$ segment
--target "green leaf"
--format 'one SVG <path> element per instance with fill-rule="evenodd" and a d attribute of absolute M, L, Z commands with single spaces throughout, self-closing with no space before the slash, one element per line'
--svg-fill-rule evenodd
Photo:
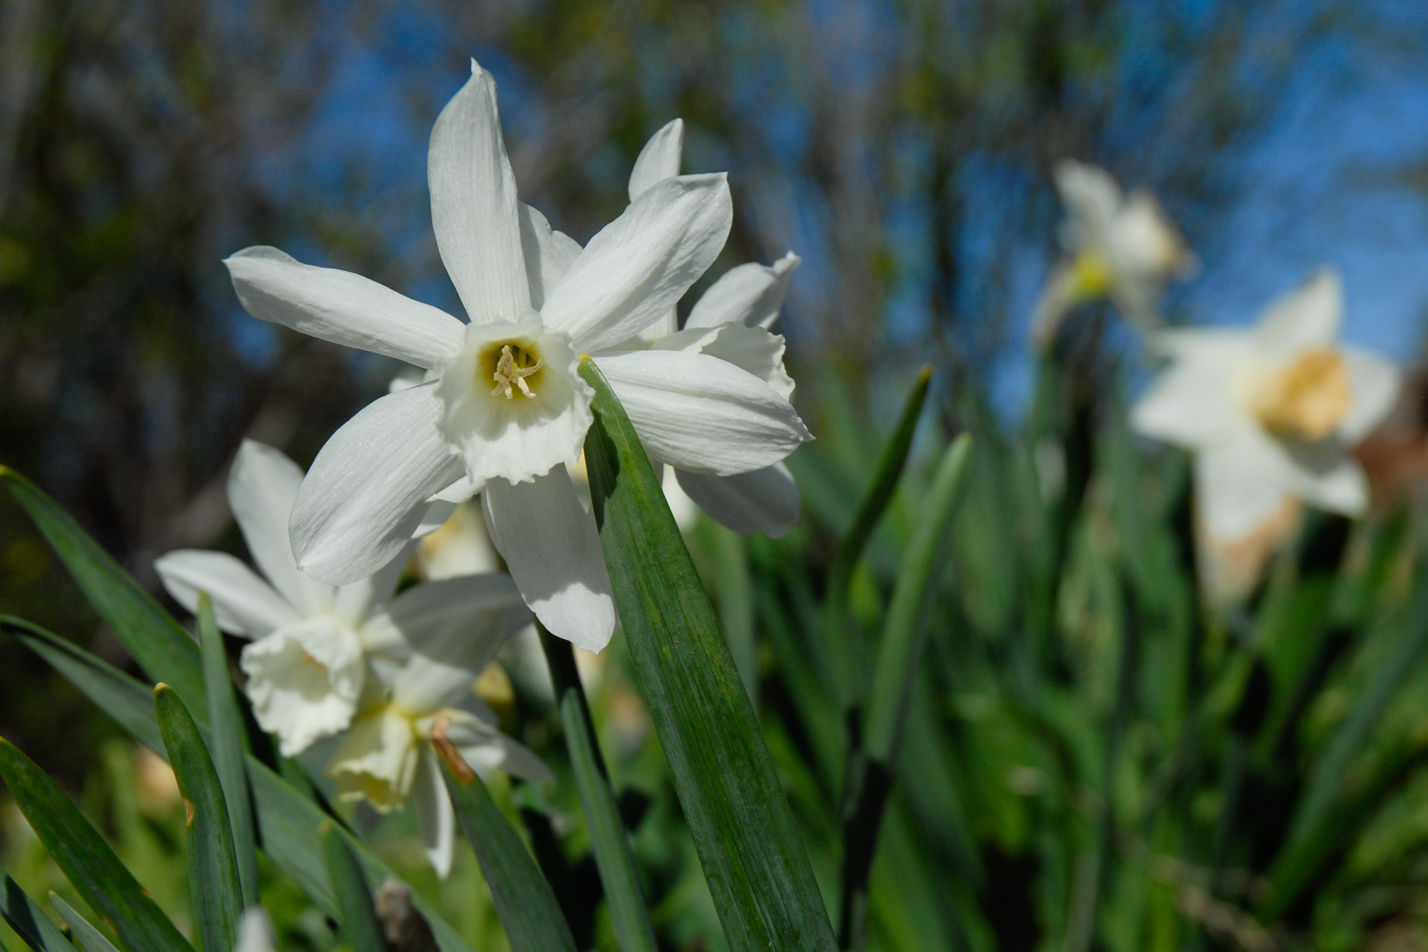
<path fill-rule="evenodd" d="M 731 949 L 828 950 L 836 946 L 813 871 L 754 714 L 709 601 L 639 439 L 614 394 L 593 361 L 581 359 L 580 374 L 595 391 L 595 419 L 586 437 L 586 457 L 600 538 L 637 679 L 647 703 Z"/>
<path fill-rule="evenodd" d="M 64 901 L 59 895 L 52 891 L 49 896 L 51 903 L 68 926 L 77 943 L 86 952 L 118 952 L 114 945 L 99 930 Z"/>
<path fill-rule="evenodd" d="M 371 892 L 365 880 L 360 863 L 340 829 L 329 820 L 319 826 L 319 834 L 332 884 L 340 907 L 340 923 L 343 935 L 354 952 L 388 952 L 384 929 L 375 909 Z"/>
<path fill-rule="evenodd" d="M 160 683 L 153 693 L 160 731 L 185 804 L 190 879 L 189 888 L 203 949 L 209 952 L 233 949 L 244 903 L 226 801 L 217 774 L 195 721 L 171 687 Z"/>
<path fill-rule="evenodd" d="M 127 952 L 191 952 L 192 948 L 152 900 L 65 793 L 26 756 L 6 740 L 0 739 L 0 772 L 16 802 L 46 849 L 88 905 L 114 928 Z"/>
<path fill-rule="evenodd" d="M 469 777 L 455 777 L 450 763 L 443 763 L 443 772 L 458 820 L 476 855 L 513 952 L 575 952 L 574 940 L 549 883 L 543 876 L 525 845 L 491 798 L 483 783 L 463 763 L 459 765 Z"/>
<path fill-rule="evenodd" d="M 276 865 L 328 913 L 338 913 L 337 899 L 330 884 L 316 830 L 329 816 L 258 759 L 249 754 L 246 763 L 255 809 L 259 844 Z M 3 628 L 52 664 L 80 690 L 138 740 L 162 756 L 165 752 L 153 708 L 152 691 L 135 679 L 31 623 L 6 617 Z M 471 946 L 428 900 L 413 891 L 412 902 L 428 921 L 443 952 L 473 952 Z M 395 875 L 390 868 L 358 842 L 349 839 L 360 858 L 369 882 L 378 884 Z"/>
<path fill-rule="evenodd" d="M 599 748 L 571 645 L 555 637 L 537 621 L 538 628 L 555 689 L 567 745 L 594 852 L 611 915 L 612 923 L 621 952 L 655 952 L 657 945 L 626 832 Z"/>
<path fill-rule="evenodd" d="M 0 478 L 18 503 L 22 506 L 65 564 L 97 613 L 110 625 L 135 660 L 151 679 L 171 684 L 190 705 L 206 708 L 207 700 L 198 648 L 188 634 L 50 497 L 18 473 L 0 465 Z"/>
<path fill-rule="evenodd" d="M 226 805 L 240 881 L 243 908 L 259 905 L 260 899 L 252 803 L 244 760 L 248 752 L 247 733 L 235 693 L 222 638 L 217 626 L 210 598 L 206 592 L 200 594 L 198 617 L 201 652 L 208 695 L 211 753 Z"/>
<path fill-rule="evenodd" d="M 0 896 L 0 914 L 6 922 L 34 952 L 74 952 L 74 948 L 61 931 L 8 874 L 3 875 L 3 892 Z"/>

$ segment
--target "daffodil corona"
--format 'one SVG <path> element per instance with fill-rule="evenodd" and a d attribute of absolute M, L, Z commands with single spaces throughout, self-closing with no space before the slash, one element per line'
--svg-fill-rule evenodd
<path fill-rule="evenodd" d="M 1210 329 L 1165 331 L 1155 339 L 1171 363 L 1132 412 L 1132 423 L 1138 431 L 1195 451 L 1195 479 L 1201 517 L 1211 539 L 1232 542 L 1247 538 L 1274 519 L 1293 498 L 1346 515 L 1360 514 L 1368 504 L 1368 483 L 1349 451 L 1386 415 L 1398 393 L 1400 374 L 1395 366 L 1374 356 L 1336 343 L 1342 312 L 1342 287 L 1336 272 L 1325 269 L 1268 308 L 1256 327 L 1248 330 Z"/>

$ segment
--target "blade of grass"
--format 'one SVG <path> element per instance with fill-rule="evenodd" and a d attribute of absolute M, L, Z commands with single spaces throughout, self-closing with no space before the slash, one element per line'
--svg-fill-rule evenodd
<path fill-rule="evenodd" d="M 207 699 L 198 647 L 189 636 L 57 503 L 26 478 L 0 465 L 0 480 L 45 536 L 99 615 L 109 624 L 134 659 L 151 679 L 171 684 L 189 704 L 206 710 Z"/>
<path fill-rule="evenodd" d="M 251 797 L 244 760 L 248 751 L 247 734 L 228 667 L 227 657 L 209 596 L 206 592 L 200 594 L 198 624 L 205 680 L 208 693 L 212 761 L 222 788 L 239 876 L 243 908 L 260 905 L 259 884 Z"/>
<path fill-rule="evenodd" d="M 717 619 L 638 437 L 613 391 L 592 360 L 581 358 L 580 375 L 595 390 L 595 419 L 586 437 L 586 456 L 599 535 L 637 679 L 646 700 L 731 949 L 831 950 L 835 943 L 812 867 Z"/>
<path fill-rule="evenodd" d="M 248 754 L 246 766 L 254 801 L 258 845 L 317 905 L 330 914 L 338 913 L 337 898 L 332 891 L 316 830 L 329 816 L 305 795 L 254 756 Z M 139 741 L 161 756 L 166 755 L 155 717 L 151 690 L 139 681 L 39 627 L 22 620 L 3 617 L 3 629 L 46 660 Z M 430 901 L 417 892 L 412 894 L 413 903 L 428 921 L 442 952 L 473 952 L 471 946 Z M 361 859 L 369 884 L 380 883 L 396 874 L 357 840 L 348 840 Z"/>
<path fill-rule="evenodd" d="M 220 780 L 195 722 L 173 689 L 161 683 L 154 690 L 155 709 L 160 731 L 185 804 L 191 900 L 204 950 L 233 949 L 244 902 L 227 807 Z"/>
<path fill-rule="evenodd" d="M 49 897 L 51 903 L 70 930 L 77 944 L 86 952 L 118 952 L 114 945 L 93 925 L 85 919 L 56 893 L 51 890 Z"/>
<path fill-rule="evenodd" d="M 443 760 L 443 773 L 459 822 L 476 855 L 513 952 L 575 952 L 574 940 L 549 883 L 541 873 L 525 845 L 490 796 L 484 784 L 454 752 L 437 745 Z"/>
<path fill-rule="evenodd" d="M 13 797 L 43 845 L 86 903 L 114 928 L 127 952 L 192 952 L 191 946 L 122 864 L 105 841 L 60 788 L 24 754 L 7 741 L 0 739 L 0 771 Z"/>
<path fill-rule="evenodd" d="M 867 889 L 881 820 L 892 785 L 892 771 L 927 636 L 925 617 L 935 570 L 943 564 L 938 555 L 943 551 L 966 477 L 971 445 L 971 435 L 961 434 L 944 454 L 925 502 L 926 516 L 919 524 L 906 550 L 884 627 L 869 700 L 867 727 L 862 757 L 849 758 L 859 766 L 846 801 L 854 805 L 845 815 L 843 881 L 840 920 L 840 946 L 845 949 L 861 949 L 866 937 Z"/>
<path fill-rule="evenodd" d="M 319 835 L 332 884 L 340 909 L 340 924 L 343 937 L 355 952 L 389 952 L 384 931 L 359 862 L 339 828 L 329 821 L 324 821 L 319 828 Z"/>
<path fill-rule="evenodd" d="M 606 894 L 616 938 L 622 952 L 654 952 L 658 948 L 627 835 L 599 747 L 571 645 L 555 637 L 538 622 L 537 627 L 553 681 L 570 758 L 586 819 L 596 862 Z"/>
<path fill-rule="evenodd" d="M 63 933 L 7 873 L 3 875 L 3 892 L 0 896 L 0 915 L 15 933 L 35 952 L 74 952 L 73 947 Z"/>

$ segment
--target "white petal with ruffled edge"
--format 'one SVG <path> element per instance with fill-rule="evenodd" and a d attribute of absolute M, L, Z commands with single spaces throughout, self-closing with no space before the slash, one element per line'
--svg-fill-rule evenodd
<path fill-rule="evenodd" d="M 371 280 L 349 272 L 303 264 L 277 248 L 256 245 L 224 259 L 240 301 L 250 315 L 334 343 L 392 357 L 420 367 L 431 368 L 445 360 L 461 341 L 463 323 L 435 307 L 416 302 Z"/>
<path fill-rule="evenodd" d="M 245 689 L 260 727 L 279 737 L 282 756 L 293 757 L 322 737 L 333 735 L 347 728 L 357 707 L 366 672 L 363 650 L 355 632 L 332 616 L 318 616 L 282 626 L 271 634 L 244 647 L 239 663 L 247 678 Z"/>
<path fill-rule="evenodd" d="M 225 553 L 197 550 L 177 550 L 155 560 L 155 567 L 167 591 L 185 608 L 196 615 L 200 591 L 207 591 L 211 598 L 217 623 L 221 630 L 250 638 L 261 638 L 283 624 L 295 621 L 300 617 L 298 611 L 246 565 L 234 557 Z"/>
<path fill-rule="evenodd" d="M 527 605 L 551 632 L 589 651 L 600 651 L 614 634 L 616 620 L 612 591 L 593 517 L 582 508 L 568 474 L 562 465 L 530 483 L 512 484 L 498 479 L 489 482 L 482 496 L 486 523 L 492 543 L 502 556 Z"/>
<path fill-rule="evenodd" d="M 337 431 L 318 454 L 299 491 L 290 522 L 293 547 L 301 571 L 330 584 L 347 584 L 371 575 L 390 562 L 405 547 L 424 514 L 429 497 L 460 475 L 436 426 L 444 407 L 430 383 L 378 398 Z"/>
<path fill-rule="evenodd" d="M 428 745 L 423 745 L 420 751 L 411 792 L 411 804 L 424 850 L 439 878 L 444 880 L 450 872 L 455 836 L 455 814 L 436 757 Z"/>
<path fill-rule="evenodd" d="M 444 366 L 435 391 L 444 408 L 437 427 L 446 444 L 460 450 L 468 477 L 477 482 L 497 478 L 519 483 L 544 474 L 557 464 L 572 464 L 577 460 L 593 415 L 590 406 L 594 391 L 577 375 L 578 359 L 564 334 L 547 332 L 533 313 L 529 318 L 512 324 L 470 325 L 464 347 Z M 539 358 L 538 369 L 520 381 L 526 389 L 510 388 L 506 394 L 492 393 L 494 358 L 509 344 Z"/>
<path fill-rule="evenodd" d="M 783 303 L 792 273 L 802 260 L 791 251 L 771 266 L 753 263 L 736 266 L 719 278 L 701 297 L 690 312 L 685 328 L 711 327 L 730 322 L 748 326 L 771 327 L 776 320 Z"/>
<path fill-rule="evenodd" d="M 678 483 L 688 495 L 706 514 L 728 528 L 745 535 L 760 531 L 773 538 L 779 538 L 797 523 L 802 499 L 792 475 L 785 464 L 779 463 L 770 467 L 728 477 L 711 476 L 675 470 Z"/>
<path fill-rule="evenodd" d="M 713 262 L 725 243 L 732 221 L 731 199 L 724 174 L 684 176 L 666 179 L 646 190 L 622 215 L 594 236 L 547 300 L 540 313 L 546 327 L 566 331 L 577 350 L 591 353 L 622 343 L 662 317 Z"/>
<path fill-rule="evenodd" d="M 761 379 L 725 361 L 702 354 L 650 350 L 597 357 L 597 363 L 618 396 L 649 454 L 682 470 L 727 476 L 766 467 L 778 462 L 811 437 L 790 403 Z"/>
<path fill-rule="evenodd" d="M 298 570 L 292 550 L 289 532 L 290 515 L 304 475 L 300 467 L 275 448 L 246 438 L 240 447 L 229 475 L 227 490 L 229 504 L 253 559 L 272 586 L 303 615 L 329 610 L 333 606 L 334 588 L 314 580 Z"/>
<path fill-rule="evenodd" d="M 431 135 L 428 157 L 428 174 L 434 232 L 441 258 L 473 323 L 517 320 L 531 305 L 523 258 L 516 186 L 501 136 L 494 79 L 473 60 L 471 78 L 440 112 Z"/>

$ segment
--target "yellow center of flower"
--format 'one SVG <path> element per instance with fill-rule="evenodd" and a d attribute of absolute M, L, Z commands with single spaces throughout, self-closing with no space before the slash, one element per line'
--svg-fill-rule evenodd
<path fill-rule="evenodd" d="M 1105 254 L 1097 249 L 1087 249 L 1078 255 L 1072 265 L 1070 275 L 1070 289 L 1073 296 L 1080 300 L 1095 299 L 1109 292 L 1112 281 L 1112 275 L 1110 263 Z"/>
<path fill-rule="evenodd" d="M 1305 352 L 1285 367 L 1268 375 L 1260 382 L 1252 403 L 1254 414 L 1266 428 L 1278 435 L 1312 442 L 1324 439 L 1336 430 L 1348 414 L 1352 405 L 1352 391 L 1347 365 L 1338 352 L 1326 348 Z"/>
<path fill-rule="evenodd" d="M 503 396 L 507 399 L 513 399 L 517 390 L 529 399 L 537 396 L 527 382 L 528 378 L 538 373 L 543 365 L 542 359 L 520 344 L 507 343 L 502 345 L 498 355 L 491 350 L 489 372 L 496 385 L 491 392 L 493 396 Z"/>

